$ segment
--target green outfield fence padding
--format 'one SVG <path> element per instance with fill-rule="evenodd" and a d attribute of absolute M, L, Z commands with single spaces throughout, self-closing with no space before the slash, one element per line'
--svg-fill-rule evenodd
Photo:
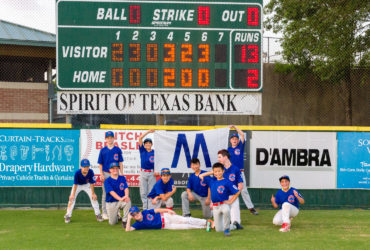
<path fill-rule="evenodd" d="M 0 187 L 0 208 L 20 208 L 24 207 L 37 208 L 56 208 L 65 209 L 70 195 L 71 187 Z M 354 189 L 336 189 L 334 190 L 299 190 L 305 199 L 305 204 L 301 207 L 304 209 L 324 209 L 353 208 L 370 209 L 369 200 L 370 190 Z M 265 209 L 272 208 L 270 200 L 272 195 L 278 191 L 275 189 L 249 188 L 248 190 L 251 196 L 253 202 L 256 208 L 261 208 Z M 82 191 L 77 198 L 76 207 L 90 207 L 90 202 L 88 196 Z M 130 197 L 133 205 L 141 206 L 139 188 L 130 188 Z M 181 208 L 181 193 L 186 190 L 183 188 L 178 188 L 174 196 L 175 208 Z M 101 206 L 101 187 L 94 188 Z M 240 197 L 241 208 L 245 208 L 244 203 Z M 199 203 L 191 206 L 194 207 L 199 207 Z"/>

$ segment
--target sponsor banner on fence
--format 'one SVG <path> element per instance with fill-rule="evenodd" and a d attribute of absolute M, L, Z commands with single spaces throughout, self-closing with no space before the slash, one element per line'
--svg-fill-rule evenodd
<path fill-rule="evenodd" d="M 242 114 L 247 115 L 261 115 L 262 97 L 262 93 L 238 92 L 233 93 L 211 92 L 204 93 L 196 92 L 158 92 L 160 93 L 146 92 L 78 92 L 58 92 L 57 103 L 57 110 L 58 114 L 177 114 L 190 114 L 238 115 Z"/>
<path fill-rule="evenodd" d="M 370 132 L 339 132 L 337 137 L 338 139 L 338 160 L 337 183 L 337 188 L 359 188 L 370 189 Z"/>
<path fill-rule="evenodd" d="M 146 131 L 140 130 L 112 130 L 115 136 L 115 140 L 114 144 L 122 150 L 124 170 L 124 174 L 127 180 L 129 186 L 139 186 L 140 164 L 140 155 L 139 151 L 138 140 L 141 134 Z M 80 154 L 81 158 L 85 158 L 89 159 L 93 169 L 94 173 L 97 178 L 96 186 L 101 186 L 99 165 L 97 164 L 100 150 L 101 149 L 106 146 L 105 141 L 105 133 L 107 130 L 94 129 L 90 130 L 83 129 L 80 136 L 81 138 L 81 149 Z M 152 138 L 153 134 L 150 134 L 146 137 Z M 155 144 L 153 144 L 153 149 L 155 148 Z"/>
<path fill-rule="evenodd" d="M 251 187 L 258 188 L 280 188 L 279 177 L 283 175 L 289 175 L 291 179 L 291 185 L 296 188 L 315 189 L 331 189 L 336 188 L 337 145 L 336 138 L 336 132 L 283 132 L 273 131 L 269 132 L 253 131 L 251 139 L 251 156 L 250 161 L 251 171 L 250 175 Z"/>
<path fill-rule="evenodd" d="M 169 167 L 172 173 L 192 173 L 193 171 L 190 167 L 190 162 L 191 158 L 199 158 L 201 165 L 201 169 L 210 171 L 213 163 L 217 162 L 217 152 L 221 149 L 227 149 L 228 145 L 229 128 L 222 128 L 218 129 L 202 131 L 178 132 L 157 131 L 154 133 L 154 137 L 156 145 L 155 158 L 155 168 L 158 172 L 162 167 Z"/>
<path fill-rule="evenodd" d="M 73 183 L 74 173 L 79 167 L 79 131 L 75 130 L 19 129 L 0 129 L 0 186 L 71 186 Z"/>

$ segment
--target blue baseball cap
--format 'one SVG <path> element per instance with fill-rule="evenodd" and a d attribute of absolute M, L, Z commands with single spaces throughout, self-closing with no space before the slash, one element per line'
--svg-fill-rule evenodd
<path fill-rule="evenodd" d="M 114 137 L 114 133 L 112 131 L 108 131 L 105 133 L 105 137 L 111 137 L 109 136 Z"/>
<path fill-rule="evenodd" d="M 136 206 L 131 207 L 129 210 L 129 212 L 132 216 L 133 213 L 140 212 L 139 208 Z"/>
<path fill-rule="evenodd" d="M 282 179 L 285 179 L 289 181 L 290 183 L 290 179 L 289 176 L 285 175 L 284 175 L 279 178 L 280 183 Z"/>
<path fill-rule="evenodd" d="M 120 167 L 118 162 L 113 162 L 111 163 L 109 168 L 118 167 Z"/>
<path fill-rule="evenodd" d="M 161 171 L 161 175 L 164 175 L 169 174 L 170 176 L 171 173 L 169 168 L 162 168 Z"/>
<path fill-rule="evenodd" d="M 228 138 L 230 139 L 234 137 L 237 137 L 239 140 L 239 135 L 236 133 L 232 133 L 234 134 L 230 134 L 232 135 Z"/>
<path fill-rule="evenodd" d="M 82 159 L 80 165 L 82 166 L 80 167 L 85 167 L 90 166 L 90 163 L 88 159 Z"/>
<path fill-rule="evenodd" d="M 147 142 L 153 143 L 152 140 L 153 139 L 147 138 L 146 138 L 143 143 L 145 144 Z"/>

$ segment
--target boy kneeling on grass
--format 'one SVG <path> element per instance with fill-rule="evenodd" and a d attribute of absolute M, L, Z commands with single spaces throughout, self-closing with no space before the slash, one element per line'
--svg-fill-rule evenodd
<path fill-rule="evenodd" d="M 169 209 L 163 209 L 159 208 L 140 211 L 138 207 L 135 206 L 130 208 L 130 211 L 126 227 L 126 231 L 140 230 L 145 229 L 169 229 L 173 230 L 196 229 L 202 229 L 206 228 L 207 220 L 203 219 L 196 218 L 190 217 L 184 217 L 176 214 L 173 210 Z M 135 219 L 135 223 L 131 226 L 131 218 Z"/>
<path fill-rule="evenodd" d="M 214 225 L 217 232 L 222 232 L 223 230 L 225 236 L 230 236 L 230 221 L 231 223 L 230 214 L 230 207 L 235 201 L 238 197 L 241 191 L 232 182 L 227 179 L 223 177 L 225 170 L 224 166 L 220 163 L 216 163 L 212 166 L 214 178 L 204 179 L 202 180 L 209 185 L 210 189 L 212 205 L 213 207 Z M 201 180 L 207 173 L 200 175 Z"/>
<path fill-rule="evenodd" d="M 277 192 L 275 198 L 272 194 L 271 201 L 274 208 L 280 207 L 280 210 L 276 214 L 273 219 L 273 224 L 278 225 L 282 225 L 280 232 L 286 232 L 290 231 L 291 221 L 292 218 L 297 216 L 299 212 L 299 204 L 304 204 L 304 200 L 300 193 L 294 188 L 290 186 L 290 180 L 289 176 L 285 175 L 279 178 L 280 184 L 283 188 Z"/>
<path fill-rule="evenodd" d="M 102 222 L 103 220 L 102 216 L 99 209 L 99 205 L 97 199 L 97 197 L 94 191 L 94 183 L 96 182 L 94 177 L 94 173 L 92 169 L 90 169 L 90 163 L 88 159 L 82 159 L 80 165 L 80 169 L 75 172 L 74 178 L 74 182 L 69 199 L 66 216 L 64 216 L 65 220 L 65 223 L 70 223 L 71 218 L 73 209 L 75 205 L 75 201 L 80 191 L 86 192 L 89 197 L 96 216 L 97 221 Z"/>
<path fill-rule="evenodd" d="M 162 168 L 160 173 L 161 177 L 156 183 L 153 187 L 151 191 L 148 195 L 149 201 L 149 209 L 154 209 L 159 208 L 163 205 L 165 205 L 167 209 L 172 209 L 174 204 L 171 196 L 176 192 L 176 187 L 175 187 L 173 179 L 171 177 L 171 173 L 169 169 L 170 168 Z"/>
<path fill-rule="evenodd" d="M 129 211 L 131 206 L 131 202 L 129 196 L 129 192 L 128 185 L 126 179 L 123 175 L 119 175 L 120 166 L 118 162 L 112 162 L 110 165 L 110 177 L 105 180 L 104 183 L 106 195 L 106 206 L 109 220 L 109 224 L 113 225 L 118 222 L 118 214 L 120 213 L 120 209 L 123 209 L 122 226 L 124 228 L 126 228 L 126 224 Z"/>

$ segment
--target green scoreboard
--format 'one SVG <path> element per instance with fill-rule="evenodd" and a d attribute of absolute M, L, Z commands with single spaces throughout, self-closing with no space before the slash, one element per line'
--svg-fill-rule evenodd
<path fill-rule="evenodd" d="M 57 83 L 59 88 L 65 90 L 98 90 L 137 91 L 141 90 L 152 91 L 262 91 L 262 0 L 232 1 L 128 1 L 121 0 L 103 1 L 79 1 L 59 0 L 57 4 Z"/>

